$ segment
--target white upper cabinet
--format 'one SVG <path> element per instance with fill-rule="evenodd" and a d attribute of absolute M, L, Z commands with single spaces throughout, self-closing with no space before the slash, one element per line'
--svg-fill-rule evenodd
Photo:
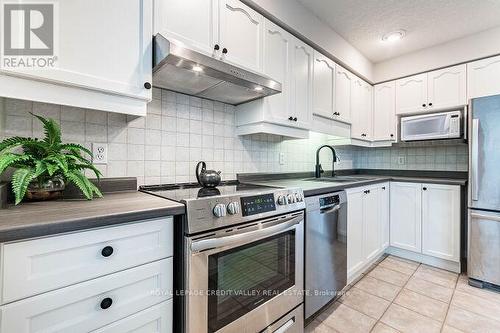
<path fill-rule="evenodd" d="M 331 119 L 334 119 L 335 105 L 335 68 L 336 66 L 334 62 L 317 51 L 314 51 L 314 58 L 313 65 L 314 69 L 313 80 L 313 113 L 320 116 Z"/>
<path fill-rule="evenodd" d="M 458 262 L 460 258 L 460 186 L 456 186 L 433 184 L 422 184 L 422 253 L 443 259 Z"/>
<path fill-rule="evenodd" d="M 430 112 L 449 108 L 462 106 L 467 104 L 466 91 L 466 65 L 459 65 L 417 75 L 402 79 L 396 81 L 396 114 L 403 114 L 425 112 Z"/>
<path fill-rule="evenodd" d="M 292 52 L 291 73 L 292 78 L 290 94 L 291 100 L 291 107 L 294 126 L 302 128 L 309 128 L 311 119 L 312 111 L 313 63 L 313 50 L 311 47 L 295 38 L 293 40 Z"/>
<path fill-rule="evenodd" d="M 429 109 L 443 109 L 467 104 L 466 97 L 466 65 L 459 65 L 430 72 L 427 74 L 428 90 L 428 100 L 427 104 Z"/>
<path fill-rule="evenodd" d="M 336 119 L 349 123 L 351 122 L 351 113 L 352 93 L 352 89 L 355 76 L 351 73 L 342 67 L 336 64 L 335 87 L 335 105 Z"/>
<path fill-rule="evenodd" d="M 421 184 L 415 183 L 391 182 L 390 197 L 390 244 L 395 247 L 415 252 L 421 252 L 422 247 L 421 240 L 421 209 L 422 205 L 421 188 Z"/>
<path fill-rule="evenodd" d="M 267 111 L 269 119 L 275 122 L 289 124 L 290 110 L 290 79 L 291 73 L 290 68 L 292 36 L 287 32 L 270 21 L 266 20 L 264 34 L 264 52 L 266 55 L 264 58 L 264 66 L 263 70 L 265 74 L 282 84 L 282 93 L 270 96 L 263 99 L 264 106 Z"/>
<path fill-rule="evenodd" d="M 154 0 L 154 33 L 160 33 L 169 39 L 174 39 L 200 52 L 211 55 L 214 51 L 214 47 L 216 43 L 217 35 L 217 0 Z"/>
<path fill-rule="evenodd" d="M 237 0 L 219 0 L 219 41 L 221 49 L 221 55 L 222 59 L 237 65 L 242 66 L 254 71 L 260 72 L 262 69 L 262 60 L 263 56 L 262 49 L 263 43 L 264 21 L 263 16 Z M 190 16 L 188 21 L 193 21 Z"/>
<path fill-rule="evenodd" d="M 469 99 L 486 96 L 500 94 L 500 56 L 497 56 L 472 62 L 467 64 L 467 85 L 468 97 Z"/>
<path fill-rule="evenodd" d="M 427 74 L 425 73 L 401 79 L 396 81 L 396 113 L 399 114 L 412 113 L 419 112 L 426 109 L 427 103 Z"/>
<path fill-rule="evenodd" d="M 352 124 L 351 129 L 351 137 L 354 138 L 364 140 L 371 140 L 372 136 L 372 125 L 373 107 L 372 109 L 373 90 L 372 86 L 361 79 L 355 76 L 352 84 L 351 107 L 351 120 Z"/>
<path fill-rule="evenodd" d="M 396 128 L 397 120 L 395 112 L 395 81 L 385 82 L 374 86 L 374 102 L 373 125 L 373 141 L 396 140 Z"/>
<path fill-rule="evenodd" d="M 270 21 L 265 20 L 263 51 L 265 55 L 263 59 L 263 73 L 276 80 L 282 84 L 282 93 L 266 97 L 261 99 L 238 105 L 236 115 L 237 134 L 244 135 L 258 133 L 269 133 L 294 138 L 306 138 L 311 124 L 312 112 L 313 49 Z"/>
<path fill-rule="evenodd" d="M 153 95 L 150 86 L 152 79 L 152 0 L 74 0 L 72 1 L 58 1 L 59 28 L 55 36 L 58 40 L 56 51 L 56 67 L 50 69 L 8 70 L 4 68 L 1 72 L 10 76 L 12 81 L 0 76 L 0 96 L 10 97 L 119 112 L 145 115 L 146 105 Z M 14 89 L 18 91 L 18 97 Z"/>

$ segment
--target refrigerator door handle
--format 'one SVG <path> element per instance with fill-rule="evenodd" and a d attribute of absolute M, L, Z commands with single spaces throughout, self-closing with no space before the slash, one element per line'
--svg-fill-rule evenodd
<path fill-rule="evenodd" d="M 471 197 L 473 201 L 477 201 L 479 193 L 478 183 L 479 151 L 479 119 L 473 119 L 472 122 L 471 154 L 472 190 L 472 195 Z"/>

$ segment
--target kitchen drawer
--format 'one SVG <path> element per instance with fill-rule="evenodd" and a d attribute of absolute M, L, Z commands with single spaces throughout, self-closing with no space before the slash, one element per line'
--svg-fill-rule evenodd
<path fill-rule="evenodd" d="M 11 333 L 53 333 L 57 332 L 86 333 L 132 315 L 171 298 L 172 282 L 172 257 L 113 274 L 12 303 L 1 306 L 1 321 L 0 332 Z M 105 302 L 111 298 L 111 306 L 106 308 Z"/>
<path fill-rule="evenodd" d="M 91 332 L 92 333 L 171 333 L 173 321 L 172 322 L 173 300 L 171 299 L 167 301 L 128 317 L 99 329 Z"/>
<path fill-rule="evenodd" d="M 3 262 L 2 279 L 2 304 L 46 292 L 150 262 L 172 256 L 173 252 L 173 224 L 171 216 L 141 222 L 122 225 L 25 241 L 3 244 L 2 249 Z"/>

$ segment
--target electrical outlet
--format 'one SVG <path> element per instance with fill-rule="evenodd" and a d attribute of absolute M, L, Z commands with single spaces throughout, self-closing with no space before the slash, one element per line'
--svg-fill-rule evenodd
<path fill-rule="evenodd" d="M 279 163 L 280 165 L 284 165 L 286 162 L 286 157 L 284 152 L 280 152 L 279 155 Z"/>
<path fill-rule="evenodd" d="M 398 165 L 405 165 L 406 163 L 406 156 L 402 155 L 404 156 L 398 156 Z"/>
<path fill-rule="evenodd" d="M 107 164 L 108 154 L 108 145 L 105 143 L 92 143 L 93 163 L 96 164 Z"/>

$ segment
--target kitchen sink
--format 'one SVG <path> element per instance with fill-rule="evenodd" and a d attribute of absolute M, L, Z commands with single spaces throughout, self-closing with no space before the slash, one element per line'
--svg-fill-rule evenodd
<path fill-rule="evenodd" d="M 314 181 L 327 182 L 348 183 L 356 182 L 373 180 L 373 178 L 360 177 L 350 176 L 339 176 L 331 177 L 325 176 L 327 177 L 315 178 L 309 178 L 304 180 L 309 181 Z"/>

